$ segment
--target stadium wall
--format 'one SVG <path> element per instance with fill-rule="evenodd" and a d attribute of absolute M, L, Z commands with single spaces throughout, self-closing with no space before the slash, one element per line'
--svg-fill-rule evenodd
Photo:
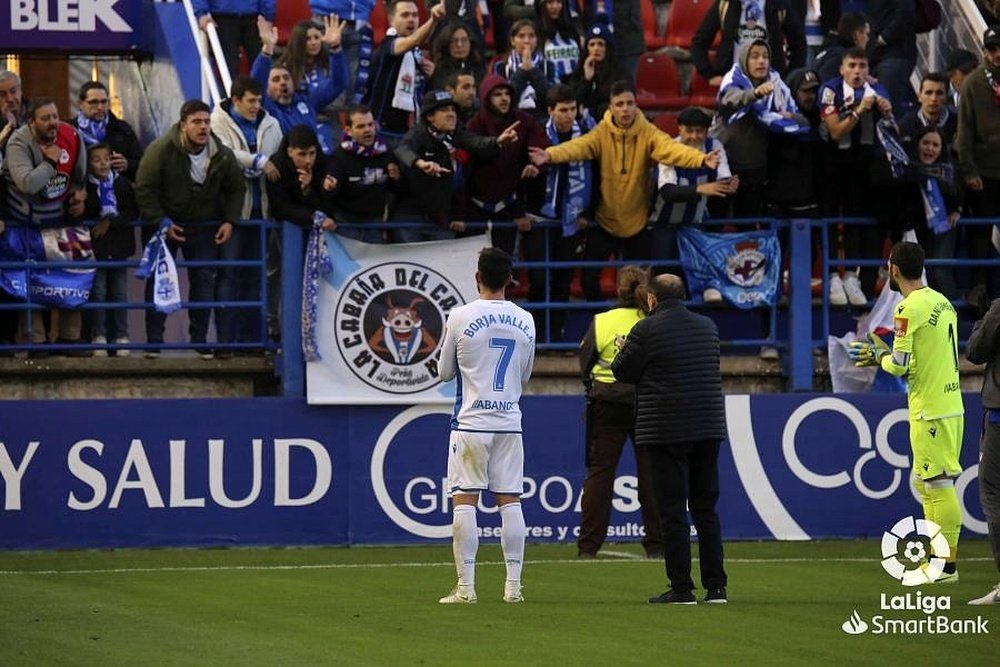
<path fill-rule="evenodd" d="M 403 544 L 448 540 L 451 535 L 443 477 L 446 466 L 449 405 L 399 406 L 308 406 L 301 399 L 0 401 L 0 549 L 26 549 L 188 546 Z M 720 460 L 721 514 L 725 539 L 877 538 L 902 517 L 921 513 L 908 483 L 910 462 L 904 395 L 756 395 L 727 395 L 728 440 Z M 584 474 L 582 397 L 531 396 L 523 399 L 526 462 L 525 513 L 532 541 L 573 542 L 579 522 L 580 491 Z M 978 504 L 977 443 L 981 411 L 978 395 L 965 395 L 967 418 L 962 460 L 966 468 L 958 483 L 966 532 L 975 535 L 987 531 Z M 631 451 L 624 457 L 616 482 L 610 541 L 637 541 L 642 534 Z M 479 522 L 484 538 L 495 537 L 500 523 L 494 507 L 483 507 Z"/>

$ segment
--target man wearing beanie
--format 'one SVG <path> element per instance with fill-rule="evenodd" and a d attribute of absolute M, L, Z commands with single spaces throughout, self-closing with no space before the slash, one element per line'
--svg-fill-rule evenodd
<path fill-rule="evenodd" d="M 436 227 L 432 229 L 407 228 L 399 230 L 399 241 L 414 242 L 454 238 L 455 233 L 465 230 L 465 188 L 466 170 L 471 159 L 488 160 L 495 158 L 502 147 L 518 141 L 518 127 L 516 122 L 494 137 L 480 137 L 458 128 L 456 104 L 451 94 L 445 91 L 430 91 L 422 97 L 420 106 L 421 122 L 410 129 L 395 152 L 402 169 L 401 195 L 391 216 L 393 220 L 431 223 Z"/>

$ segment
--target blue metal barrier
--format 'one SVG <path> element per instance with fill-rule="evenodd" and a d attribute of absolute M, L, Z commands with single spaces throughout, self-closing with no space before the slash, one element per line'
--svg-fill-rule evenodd
<path fill-rule="evenodd" d="M 18 336 L 26 339 L 24 343 L 0 344 L 0 352 L 31 351 L 120 350 L 225 350 L 229 351 L 274 349 L 276 345 L 268 340 L 267 237 L 269 230 L 277 228 L 277 223 L 265 220 L 240 220 L 240 226 L 256 228 L 259 232 L 261 252 L 259 258 L 244 260 L 199 261 L 175 260 L 177 269 L 207 267 L 250 267 L 258 269 L 260 277 L 260 297 L 255 300 L 202 301 L 198 302 L 182 301 L 181 308 L 187 310 L 225 308 L 256 309 L 259 319 L 260 339 L 251 341 L 219 343 L 191 343 L 187 342 L 118 344 L 110 342 L 100 345 L 89 343 L 68 344 L 62 343 L 32 344 L 32 317 L 26 317 L 18 325 Z M 0 262 L 0 270 L 26 270 L 26 281 L 30 284 L 30 272 L 56 268 L 88 269 L 137 268 L 138 260 L 37 261 L 36 260 Z M 90 301 L 74 309 L 83 311 L 104 310 L 149 310 L 154 304 L 146 302 L 102 302 Z M 50 310 L 51 306 L 32 302 L 30 288 L 25 302 L 12 301 L 0 302 L 0 313 L 7 311 L 26 313 L 35 310 Z M 136 221 L 132 226 L 141 227 L 144 221 Z M 82 224 L 93 226 L 94 222 L 88 221 Z"/>

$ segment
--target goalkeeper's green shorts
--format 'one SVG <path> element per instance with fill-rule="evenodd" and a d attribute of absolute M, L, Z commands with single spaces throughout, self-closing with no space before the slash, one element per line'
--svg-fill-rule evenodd
<path fill-rule="evenodd" d="M 957 476 L 963 471 L 959 461 L 964 429 L 964 416 L 955 416 L 933 420 L 909 420 L 910 438 L 913 456 L 913 471 L 915 476 L 923 480 L 931 479 L 940 475 Z"/>

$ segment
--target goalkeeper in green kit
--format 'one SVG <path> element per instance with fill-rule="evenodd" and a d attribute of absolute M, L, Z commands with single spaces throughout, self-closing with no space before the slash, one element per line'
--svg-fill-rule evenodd
<path fill-rule="evenodd" d="M 959 382 L 958 334 L 956 312 L 948 299 L 922 282 L 925 253 L 917 243 L 899 242 L 892 247 L 889 260 L 890 289 L 901 292 L 904 298 L 895 309 L 894 320 L 895 336 L 891 350 L 877 335 L 870 334 L 870 342 L 853 342 L 849 354 L 858 366 L 878 366 L 894 376 L 907 376 L 910 439 L 913 457 L 913 483 L 922 502 L 925 518 L 937 524 L 951 549 L 943 571 L 936 579 L 937 583 L 958 582 L 955 558 L 962 521 L 960 505 L 953 481 L 962 471 L 959 461 L 963 435 L 964 411 Z"/>

